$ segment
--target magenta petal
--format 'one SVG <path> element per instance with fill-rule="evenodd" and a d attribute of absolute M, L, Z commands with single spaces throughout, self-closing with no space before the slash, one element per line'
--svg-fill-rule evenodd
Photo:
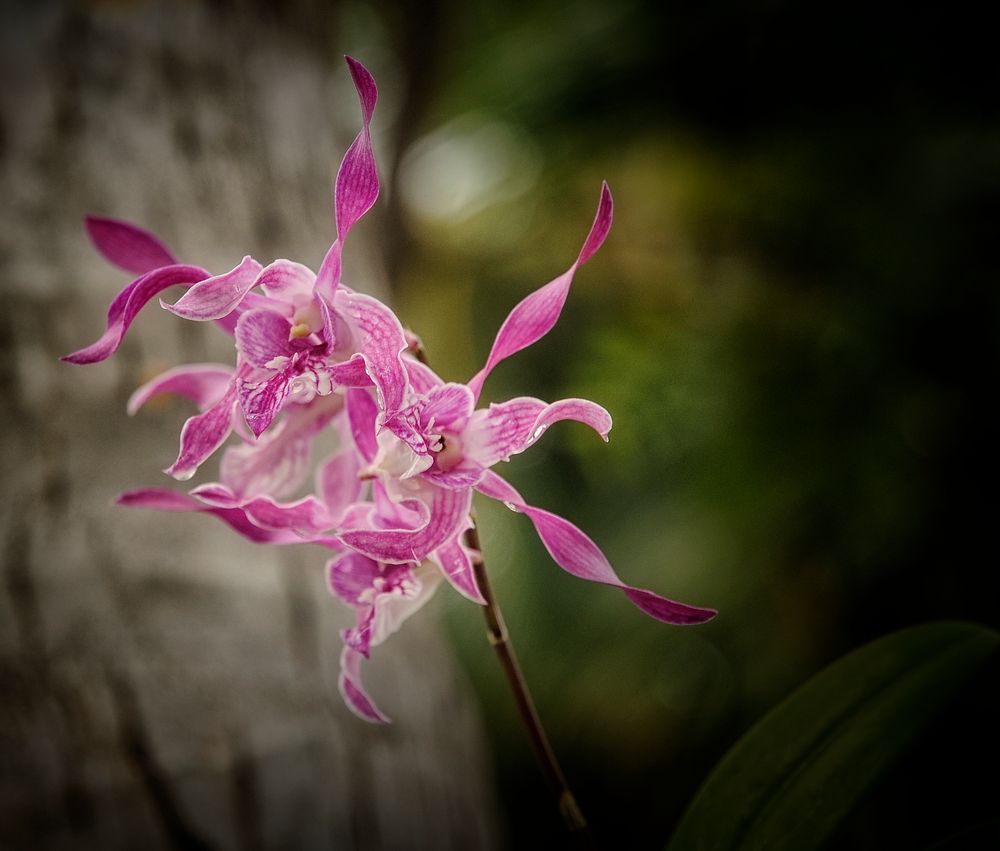
<path fill-rule="evenodd" d="M 472 559 L 469 552 L 461 543 L 461 538 L 464 530 L 437 549 L 431 556 L 439 565 L 444 575 L 454 588 L 471 601 L 480 605 L 486 605 L 486 601 L 476 583 Z"/>
<path fill-rule="evenodd" d="M 245 361 L 256 367 L 266 367 L 276 356 L 290 357 L 295 351 L 289 343 L 289 334 L 291 326 L 287 319 L 279 314 L 267 309 L 254 309 L 242 314 L 236 326 L 235 336 L 237 348 Z"/>
<path fill-rule="evenodd" d="M 155 269 L 130 283 L 115 297 L 109 308 L 105 333 L 91 345 L 72 354 L 61 357 L 63 361 L 79 364 L 87 364 L 105 360 L 116 351 L 137 314 L 148 301 L 170 286 L 181 284 L 191 284 L 207 278 L 209 273 L 200 267 L 187 265 L 173 265 Z"/>
<path fill-rule="evenodd" d="M 304 265 L 296 262 L 284 259 L 278 259 L 262 269 L 254 286 L 260 286 L 268 297 L 290 301 L 296 296 L 311 297 L 316 278 L 316 275 Z"/>
<path fill-rule="evenodd" d="M 361 102 L 363 117 L 363 127 L 344 157 L 337 175 L 335 189 L 335 205 L 338 239 L 343 242 L 347 234 L 360 217 L 374 204 L 379 192 L 379 184 L 369 128 L 377 100 L 377 88 L 373 77 L 363 65 L 350 57 L 345 57 Z"/>
<path fill-rule="evenodd" d="M 290 391 L 289 376 L 282 372 L 264 373 L 266 377 L 244 376 L 237 378 L 237 386 L 239 403 L 247 424 L 254 436 L 259 437 L 265 432 L 279 412 Z"/>
<path fill-rule="evenodd" d="M 620 588 L 638 608 L 660 621 L 679 625 L 700 624 L 712 619 L 717 613 L 714 609 L 696 607 L 670 600 L 647 590 L 635 588 L 622 582 L 602 552 L 589 537 L 569 521 L 550 512 L 527 505 L 516 489 L 496 474 L 489 471 L 477 489 L 486 495 L 504 502 L 511 510 L 526 514 L 533 524 L 540 538 L 555 562 L 566 571 L 579 578 Z"/>
<path fill-rule="evenodd" d="M 342 409 L 342 400 L 338 397 L 329 395 L 306 406 L 294 406 L 276 427 L 253 443 L 227 449 L 221 459 L 220 474 L 223 483 L 242 499 L 267 494 L 276 498 L 286 497 L 298 489 L 308 476 L 311 445 L 314 438 Z"/>
<path fill-rule="evenodd" d="M 375 580 L 380 574 L 378 564 L 367 557 L 356 553 L 349 552 L 328 562 L 326 568 L 327 585 L 331 593 L 346 604 L 353 606 L 358 605 L 364 592 L 372 588 Z"/>
<path fill-rule="evenodd" d="M 259 496 L 241 505 L 247 516 L 254 524 L 266 529 L 276 531 L 287 529 L 305 538 L 318 535 L 334 525 L 324 504 L 311 495 L 293 503 L 281 504 L 266 496 Z"/>
<path fill-rule="evenodd" d="M 229 388 L 220 400 L 204 412 L 188 419 L 182 428 L 179 454 L 175 462 L 165 472 L 179 480 L 186 480 L 192 477 L 201 463 L 206 459 L 224 442 L 231 432 L 236 393 L 234 383 Z"/>
<path fill-rule="evenodd" d="M 420 414 L 421 421 L 430 432 L 437 433 L 442 429 L 460 431 L 465 425 L 474 408 L 474 401 L 470 389 L 465 385 L 454 383 L 448 383 L 433 389 L 428 393 Z"/>
<path fill-rule="evenodd" d="M 443 380 L 429 367 L 407 356 L 404 361 L 411 388 L 417 395 L 427 395 L 435 388 L 444 384 Z"/>
<path fill-rule="evenodd" d="M 329 366 L 328 370 L 332 381 L 339 387 L 359 388 L 375 386 L 366 369 L 365 360 L 362 356 L 358 355 L 347 361 Z"/>
<path fill-rule="evenodd" d="M 345 645 L 340 656 L 341 670 L 338 680 L 338 688 L 348 708 L 362 719 L 374 723 L 390 723 L 390 718 L 379 710 L 362 686 L 360 674 L 360 665 L 363 655 Z"/>
<path fill-rule="evenodd" d="M 147 231 L 127 222 L 116 219 L 89 215 L 85 217 L 85 227 L 93 243 L 100 253 L 111 263 L 135 275 L 142 275 L 160 267 L 178 264 L 172 253 L 157 237 Z"/>
<path fill-rule="evenodd" d="M 378 453 L 378 446 L 376 436 L 376 428 L 378 413 L 378 407 L 376 401 L 368 391 L 356 389 L 351 389 L 345 393 L 349 424 L 352 436 L 358 451 L 366 462 L 372 462 Z"/>
<path fill-rule="evenodd" d="M 230 272 L 203 280 L 193 286 L 174 305 L 160 301 L 163 307 L 181 317 L 196 321 L 205 321 L 219 319 L 232 312 L 254 285 L 262 269 L 261 265 L 248 255 Z"/>
<path fill-rule="evenodd" d="M 611 225 L 613 206 L 611 195 L 606 183 L 602 185 L 599 207 L 590 231 L 576 260 L 568 270 L 554 280 L 532 293 L 515 306 L 501 326 L 485 365 L 468 384 L 478 400 L 485 379 L 498 363 L 542 338 L 555 324 L 561 312 L 577 269 L 591 258 L 603 242 Z"/>
<path fill-rule="evenodd" d="M 123 493 L 116 500 L 119 505 L 175 512 L 199 512 L 217 517 L 242 536 L 256 543 L 269 544 L 303 544 L 302 537 L 288 530 L 278 531 L 266 530 L 252 523 L 240 508 L 222 508 L 204 504 L 184 494 L 162 489 L 140 489 Z M 337 549 L 336 543 L 331 538 L 313 542 Z"/>
<path fill-rule="evenodd" d="M 324 503 L 331 517 L 338 521 L 350 505 L 357 502 L 361 495 L 363 484 L 358 478 L 359 464 L 358 453 L 352 448 L 346 448 L 331 456 L 317 471 L 317 491 Z"/>
<path fill-rule="evenodd" d="M 551 424 L 564 420 L 574 420 L 589 426 L 606 441 L 612 424 L 610 414 L 601 406 L 584 399 L 567 399 L 548 405 L 537 399 L 522 397 L 505 403 L 493 404 L 487 409 L 475 412 L 462 436 L 466 457 L 487 468 L 500 461 L 507 461 L 513 455 L 522 452 L 536 442 Z"/>
<path fill-rule="evenodd" d="M 456 491 L 428 486 L 430 492 L 430 515 L 425 525 L 415 529 L 351 530 L 341 533 L 340 540 L 349 547 L 379 561 L 390 563 L 419 562 L 453 536 L 467 519 L 471 506 L 471 490 Z"/>
<path fill-rule="evenodd" d="M 202 411 L 216 403 L 225 393 L 233 377 L 233 368 L 217 364 L 191 364 L 177 367 L 166 371 L 137 389 L 130 397 L 127 404 L 127 412 L 132 416 L 150 399 L 163 393 L 173 393 L 192 400 Z"/>
<path fill-rule="evenodd" d="M 366 370 L 377 390 L 380 408 L 388 414 L 396 413 L 402 405 L 408 381 L 401 354 L 406 348 L 406 341 L 399 320 L 389 308 L 374 298 L 363 294 L 338 291 L 335 305 L 349 325 L 355 336 L 354 348 L 364 359 Z"/>

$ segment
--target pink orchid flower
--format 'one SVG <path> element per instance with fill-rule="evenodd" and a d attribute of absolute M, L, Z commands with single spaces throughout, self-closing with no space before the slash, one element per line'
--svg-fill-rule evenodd
<path fill-rule="evenodd" d="M 384 410 L 393 412 L 402 404 L 407 378 L 400 355 L 408 344 L 399 322 L 390 309 L 372 297 L 351 291 L 340 283 L 342 246 L 351 228 L 373 205 L 380 191 L 369 128 L 377 100 L 377 88 L 371 74 L 356 60 L 346 58 L 362 107 L 363 127 L 346 154 L 337 175 L 334 193 L 337 236 L 316 275 L 303 265 L 282 258 L 264 268 L 249 256 L 228 273 L 214 277 L 200 267 L 178 264 L 169 249 L 155 237 L 140 228 L 113 219 L 90 217 L 86 229 L 100 252 L 115 265 L 140 276 L 119 293 L 109 309 L 106 332 L 93 344 L 63 359 L 80 365 L 105 360 L 116 351 L 141 308 L 163 290 L 178 283 L 189 288 L 173 305 L 160 301 L 163 307 L 184 318 L 196 321 L 214 321 L 235 337 L 238 356 L 236 368 L 225 375 L 218 365 L 196 365 L 175 369 L 145 387 L 134 407 L 156 393 L 170 391 L 192 399 L 201 411 L 184 424 L 177 459 L 165 472 L 184 481 L 240 427 L 236 412 L 240 412 L 254 438 L 262 436 L 285 405 L 301 405 L 349 387 L 374 386 Z"/>

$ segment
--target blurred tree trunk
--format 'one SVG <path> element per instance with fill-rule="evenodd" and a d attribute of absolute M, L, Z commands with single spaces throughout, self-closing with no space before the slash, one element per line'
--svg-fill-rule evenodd
<path fill-rule="evenodd" d="M 361 118 L 345 68 L 329 64 L 337 19 L 325 3 L 263 5 L 116 2 L 36 7 L 4 13 L 2 107 L 3 205 L 0 211 L 2 282 L 0 389 L 3 561 L 0 618 L 0 846 L 14 848 L 490 848 L 496 841 L 488 762 L 474 705 L 434 627 L 432 611 L 416 618 L 367 666 L 370 688 L 397 724 L 371 728 L 345 711 L 336 690 L 338 633 L 350 617 L 323 589 L 323 551 L 308 546 L 268 550 L 243 541 L 208 517 L 129 511 L 110 504 L 122 488 L 170 484 L 159 471 L 173 460 L 186 406 L 166 404 L 127 421 L 123 401 L 142 379 L 181 361 L 232 361 L 232 344 L 210 327 L 178 320 L 151 304 L 113 361 L 84 368 L 59 363 L 56 358 L 97 338 L 111 297 L 127 281 L 89 249 L 80 221 L 87 210 L 129 219 L 158 232 L 183 260 L 223 272 L 248 253 L 267 263 L 278 253 L 316 267 L 333 235 L 331 177 Z M 353 232 L 346 262 L 351 283 L 368 292 L 380 290 L 377 272 L 358 263 L 374 255 L 370 223 Z"/>

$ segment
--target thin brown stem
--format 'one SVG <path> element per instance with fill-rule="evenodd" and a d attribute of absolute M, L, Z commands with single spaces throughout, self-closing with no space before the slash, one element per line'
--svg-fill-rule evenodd
<path fill-rule="evenodd" d="M 587 823 L 568 784 L 549 741 L 520 667 L 498 603 L 491 586 L 482 555 L 477 529 L 474 525 L 466 535 L 466 544 L 478 554 L 474 561 L 474 571 L 476 582 L 486 602 L 484 613 L 487 624 L 487 638 L 494 649 L 512 692 L 521 718 L 527 730 L 532 747 L 547 782 L 556 799 L 557 805 L 567 829 L 576 839 L 579 847 L 590 849 L 596 848 Z"/>

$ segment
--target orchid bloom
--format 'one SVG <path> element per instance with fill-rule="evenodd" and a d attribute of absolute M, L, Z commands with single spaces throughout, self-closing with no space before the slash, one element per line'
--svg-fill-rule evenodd
<path fill-rule="evenodd" d="M 714 617 L 714 610 L 686 605 L 623 583 L 595 543 L 568 520 L 531 505 L 491 468 L 530 448 L 551 425 L 563 420 L 581 421 L 607 441 L 612 422 L 606 409 L 586 399 L 566 399 L 550 404 L 528 396 L 476 409 L 484 381 L 498 363 L 542 338 L 557 322 L 576 272 L 602 245 L 612 224 L 613 202 L 606 183 L 602 188 L 597 214 L 575 262 L 562 274 L 521 301 L 502 324 L 483 368 L 466 384 L 446 382 L 412 355 L 419 343 L 386 305 L 341 283 L 343 247 L 350 229 L 373 206 L 380 189 L 369 128 L 378 97 L 373 77 L 358 61 L 346 58 L 361 105 L 363 126 L 343 159 L 334 185 L 335 238 L 316 274 L 300 263 L 280 258 L 265 267 L 248 256 L 229 272 L 215 276 L 201 267 L 180 263 L 165 244 L 143 229 L 115 219 L 88 217 L 85 225 L 94 245 L 110 262 L 137 277 L 112 300 L 104 333 L 96 342 L 63 359 L 79 365 L 103 361 L 115 353 L 141 308 L 169 287 L 181 284 L 187 292 L 164 308 L 186 320 L 213 322 L 235 340 L 236 364 L 192 364 L 171 369 L 139 388 L 128 401 L 130 415 L 162 392 L 184 396 L 199 409 L 183 425 L 177 459 L 164 472 L 185 481 L 235 434 L 239 441 L 222 451 L 218 480 L 201 484 L 184 493 L 154 487 L 130 491 L 119 496 L 120 505 L 212 515 L 252 542 L 268 544 L 312 543 L 333 552 L 325 570 L 330 593 L 355 610 L 355 624 L 344 630 L 339 688 L 349 709 L 370 722 L 388 721 L 363 688 L 360 662 L 430 598 L 443 578 L 470 601 L 487 604 L 474 576 L 478 554 L 466 544 L 474 491 L 503 502 L 510 510 L 527 515 L 554 561 L 573 576 L 619 588 L 641 611 L 670 624 L 696 624 Z M 340 448 L 316 467 L 312 494 L 300 495 L 310 475 L 313 441 L 331 430 L 339 435 Z"/>

